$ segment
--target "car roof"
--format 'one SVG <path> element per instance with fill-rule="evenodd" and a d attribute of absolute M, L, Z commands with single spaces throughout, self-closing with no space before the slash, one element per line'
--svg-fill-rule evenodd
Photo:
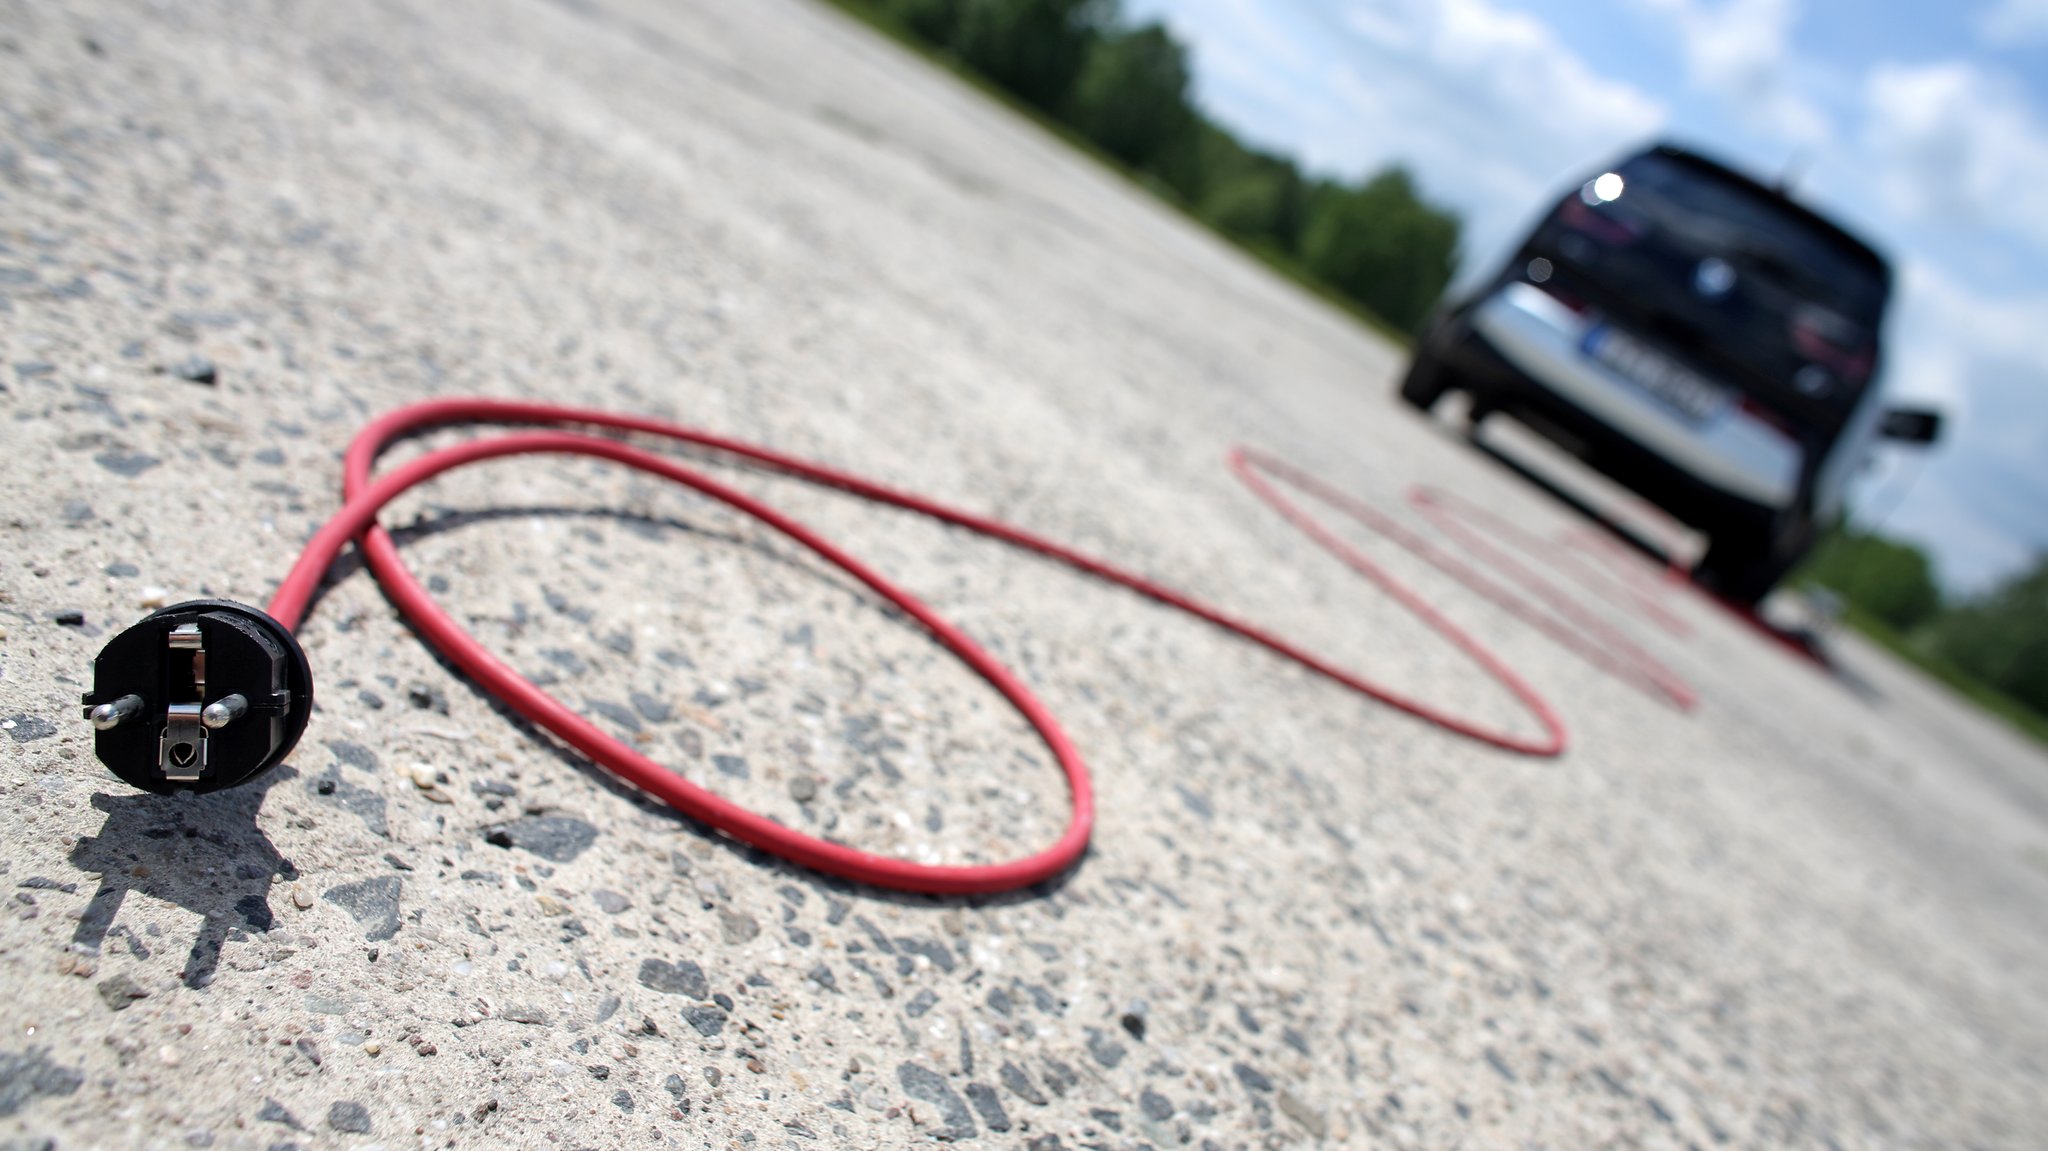
<path fill-rule="evenodd" d="M 1793 198 L 1784 187 L 1765 184 L 1707 155 L 1677 143 L 1661 142 L 1646 150 L 1643 154 L 1661 156 L 1710 173 L 1716 177 L 1744 188 L 1779 205 L 1808 225 L 1840 242 L 1858 255 L 1866 258 L 1888 286 L 1892 278 L 1889 262 L 1876 248 L 1832 219 Z"/>

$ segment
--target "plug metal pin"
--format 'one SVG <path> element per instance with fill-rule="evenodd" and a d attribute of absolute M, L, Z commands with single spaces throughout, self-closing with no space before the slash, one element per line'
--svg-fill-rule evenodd
<path fill-rule="evenodd" d="M 209 730 L 217 730 L 227 726 L 243 716 L 248 710 L 249 702 L 245 695 L 237 693 L 229 695 L 206 706 L 201 713 L 201 724 Z"/>
<path fill-rule="evenodd" d="M 90 714 L 90 721 L 96 730 L 110 730 L 141 715 L 146 707 L 146 702 L 140 695 L 128 694 L 116 700 L 94 707 Z"/>

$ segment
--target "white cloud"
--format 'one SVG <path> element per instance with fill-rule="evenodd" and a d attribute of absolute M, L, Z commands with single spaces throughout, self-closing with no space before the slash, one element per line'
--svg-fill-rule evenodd
<path fill-rule="evenodd" d="M 1352 42 L 1333 63 L 1329 79 L 1336 97 L 1325 139 L 1357 141 L 1354 168 L 1373 167 L 1397 159 L 1417 171 L 1427 192 L 1450 203 L 1468 220 L 1466 275 L 1483 271 L 1551 187 L 1657 132 L 1668 116 L 1664 105 L 1630 84 L 1598 74 L 1543 21 L 1488 0 L 1385 0 L 1347 5 L 1344 11 Z"/>
<path fill-rule="evenodd" d="M 1943 577 L 1952 587 L 1975 591 L 2027 562 L 2037 549 L 2048 548 L 2048 524 L 2038 511 L 2048 504 L 2048 424 L 2042 418 L 2040 397 L 2048 392 L 2048 293 L 1986 295 L 1931 263 L 1910 259 L 1902 269 L 1887 373 L 1892 398 L 1934 401 L 1950 419 L 1937 455 L 1885 527 L 1927 541 L 1943 558 Z"/>
<path fill-rule="evenodd" d="M 1586 152 L 1608 149 L 1658 128 L 1666 117 L 1662 103 L 1630 85 L 1597 74 L 1548 25 L 1527 13 L 1508 11 L 1486 0 L 1442 0 L 1418 7 L 1420 48 L 1444 83 L 1445 95 L 1461 97 L 1470 110 L 1496 125 L 1500 136 L 1527 143 L 1513 151 L 1564 149 L 1576 153 L 1569 162 L 1577 166 L 1592 158 Z"/>
<path fill-rule="evenodd" d="M 1207 111 L 1246 135 L 1293 152 L 1312 170 L 1355 176 L 1398 162 L 1415 171 L 1427 194 L 1454 207 L 1471 224 L 1466 251 L 1488 252 L 1507 243 L 1513 230 L 1553 185 L 1640 142 L 1664 125 L 1666 106 L 1632 85 L 1598 74 L 1543 21 L 1490 0 L 1139 0 L 1128 5 L 1138 16 L 1162 16 L 1193 49 L 1199 98 Z"/>
<path fill-rule="evenodd" d="M 1980 37 L 1990 44 L 2007 47 L 2036 43 L 2048 43 L 2048 0 L 2002 0 L 1981 12 L 1974 22 Z"/>
<path fill-rule="evenodd" d="M 1718 5 L 1701 0 L 1635 0 L 1639 5 L 1666 20 L 1675 37 L 1691 83 L 1726 104 L 1753 129 L 1807 146 L 1821 144 L 1831 133 L 1830 121 L 1820 105 L 1798 86 L 1803 71 L 1792 47 L 1792 33 L 1801 13 L 1798 0 L 1723 0 Z"/>
<path fill-rule="evenodd" d="M 1664 105 L 1634 87 L 1597 74 L 1544 23 L 1525 13 L 1507 11 L 1486 0 L 1444 0 L 1411 9 L 1416 27 L 1417 65 L 1430 80 L 1427 98 L 1440 106 L 1434 117 L 1419 109 L 1405 120 L 1405 134 L 1427 137 L 1414 147 L 1436 173 L 1457 173 L 1470 183 L 1478 215 L 1507 224 L 1530 210 L 1548 186 L 1641 140 L 1661 127 L 1667 115 Z M 1366 84 L 1353 86 L 1353 106 L 1386 99 L 1366 95 Z"/>
<path fill-rule="evenodd" d="M 2038 475 L 2039 488 L 2048 496 L 2048 423 L 2039 418 L 2039 396 L 2048 393 L 2048 293 L 1996 296 L 1979 292 L 1935 266 L 1917 261 L 1908 263 L 1900 280 L 1900 318 L 1896 342 L 1906 350 L 1892 375 L 1895 394 L 1932 399 L 1953 406 L 1959 422 L 1969 430 L 1972 450 Z"/>
<path fill-rule="evenodd" d="M 1389 11 L 1381 5 L 1362 3 L 1348 8 L 1344 14 L 1345 23 L 1359 35 L 1383 48 L 1398 51 L 1410 50 L 1418 46 L 1418 36 L 1412 20 L 1405 15 Z"/>
<path fill-rule="evenodd" d="M 2048 252 L 2048 213 L 2041 210 L 2041 195 L 2048 186 L 2048 137 L 2018 85 L 1969 63 L 1953 61 L 1922 65 L 1883 64 L 1872 69 L 1864 86 L 1867 115 L 1863 144 L 1877 162 L 1878 189 L 1890 208 L 1908 219 L 1950 229 L 1996 228 Z"/>
<path fill-rule="evenodd" d="M 1871 488 L 1890 497 L 1873 495 L 1868 502 L 1890 511 L 1877 521 L 1858 520 L 1860 528 L 1917 543 L 1932 553 L 1937 581 L 1950 595 L 1967 596 L 1987 591 L 2002 580 L 2024 569 L 2037 553 L 2020 538 L 1981 517 L 1979 502 L 1952 482 L 1945 482 L 1940 472 L 1912 463 L 1889 469 Z"/>

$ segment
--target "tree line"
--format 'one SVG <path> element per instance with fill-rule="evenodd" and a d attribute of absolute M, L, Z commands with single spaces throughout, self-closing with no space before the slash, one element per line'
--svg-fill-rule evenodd
<path fill-rule="evenodd" d="M 1075 131 L 1211 226 L 1268 257 L 1276 257 L 1403 331 L 1416 332 L 1457 268 L 1461 225 L 1456 216 L 1423 200 L 1407 171 L 1395 166 L 1357 183 L 1308 175 L 1290 158 L 1249 146 L 1193 108 L 1187 50 L 1163 25 L 1125 23 L 1114 0 L 854 0 Z"/>
<path fill-rule="evenodd" d="M 1894 631 L 1912 651 L 1945 665 L 2048 720 L 2048 552 L 2037 557 L 2031 566 L 1982 593 L 1952 601 L 1942 596 L 1926 553 L 1912 545 L 1844 527 L 1825 539 L 1802 569 L 1800 581 L 1831 588 L 1859 612 Z"/>

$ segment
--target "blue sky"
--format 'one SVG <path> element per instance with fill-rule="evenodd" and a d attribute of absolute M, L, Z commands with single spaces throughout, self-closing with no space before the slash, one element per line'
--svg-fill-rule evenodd
<path fill-rule="evenodd" d="M 1866 235 L 1891 256 L 1901 283 L 1888 331 L 1887 385 L 1895 398 L 1935 401 L 1950 417 L 1945 443 L 1928 454 L 1889 448 L 1858 488 L 1860 514 L 1932 550 L 1943 582 L 1955 591 L 1978 591 L 2048 549 L 2048 0 L 1964 0 L 1951 4 L 1816 0 L 1124 0 L 1130 18 L 1164 20 L 1192 50 L 1197 102 L 1219 122 L 1324 174 L 1354 176 L 1397 162 L 1409 166 L 1428 195 L 1466 218 L 1468 272 L 1494 261 L 1547 200 L 1586 169 L 1654 137 L 1694 143 L 1762 176 L 1797 169 L 1800 194 Z"/>

